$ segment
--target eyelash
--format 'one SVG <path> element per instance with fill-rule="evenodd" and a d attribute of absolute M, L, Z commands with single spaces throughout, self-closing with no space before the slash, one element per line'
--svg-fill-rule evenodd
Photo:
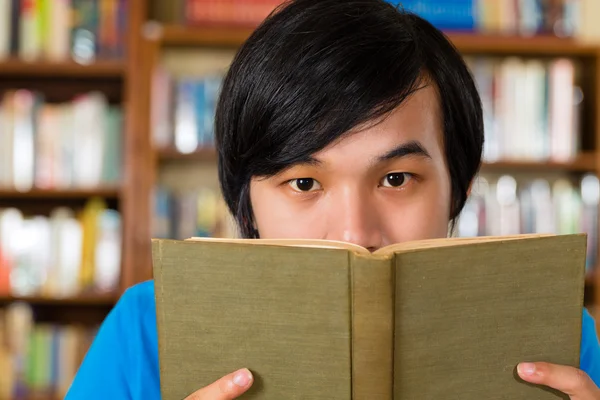
<path fill-rule="evenodd" d="M 400 189 L 401 189 L 409 183 L 414 179 L 415 179 L 415 175 L 412 174 L 407 172 L 393 172 L 385 175 L 383 179 L 380 182 L 380 186 L 399 190 Z M 398 186 L 384 186 L 384 184 L 383 184 L 390 176 L 394 176 L 395 175 L 404 175 L 405 177 L 402 183 Z"/>
<path fill-rule="evenodd" d="M 379 184 L 380 187 L 385 187 L 398 190 L 401 189 L 409 183 L 414 179 L 415 179 L 415 175 L 407 172 L 394 172 L 386 174 L 380 181 Z M 283 183 L 286 185 L 289 185 L 292 189 L 294 191 L 298 193 L 309 193 L 323 189 L 321 185 L 316 179 L 307 177 L 305 178 L 301 178 L 291 179 Z M 393 185 L 386 186 L 385 183 L 391 176 L 395 176 L 398 175 L 403 175 L 404 178 L 401 184 L 397 186 L 391 186 Z M 309 190 L 301 190 L 298 186 L 299 181 L 303 181 L 301 180 L 311 181 L 312 184 Z M 313 188 L 313 185 L 317 185 L 316 189 Z"/>
<path fill-rule="evenodd" d="M 288 185 L 296 192 L 301 193 L 308 193 L 316 191 L 314 190 L 300 190 L 298 187 L 298 181 L 303 180 L 309 180 L 313 182 L 313 184 L 319 185 L 317 190 L 321 190 L 321 185 L 316 179 L 312 178 L 295 178 L 297 179 L 292 179 L 285 182 Z M 292 187 L 295 182 L 296 184 L 296 188 Z"/>

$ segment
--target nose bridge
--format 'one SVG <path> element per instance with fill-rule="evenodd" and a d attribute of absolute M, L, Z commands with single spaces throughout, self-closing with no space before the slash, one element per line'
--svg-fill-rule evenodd
<path fill-rule="evenodd" d="M 358 187 L 348 186 L 343 187 L 336 193 L 332 199 L 333 211 L 330 215 L 328 238 L 334 240 L 340 240 L 360 245 L 367 248 L 378 248 L 381 244 L 381 234 L 378 224 L 378 217 L 372 203 L 371 194 L 363 191 Z"/>

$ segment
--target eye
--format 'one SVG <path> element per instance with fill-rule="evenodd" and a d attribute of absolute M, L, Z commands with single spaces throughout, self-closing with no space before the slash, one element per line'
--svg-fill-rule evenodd
<path fill-rule="evenodd" d="M 384 187 L 399 188 L 407 184 L 413 177 L 410 173 L 397 172 L 399 173 L 392 173 L 388 174 L 384 177 L 380 183 L 380 185 Z"/>
<path fill-rule="evenodd" d="M 295 179 L 289 181 L 289 185 L 293 188 L 292 189 L 298 192 L 307 192 L 319 190 L 322 188 L 319 182 L 312 178 L 299 178 Z"/>

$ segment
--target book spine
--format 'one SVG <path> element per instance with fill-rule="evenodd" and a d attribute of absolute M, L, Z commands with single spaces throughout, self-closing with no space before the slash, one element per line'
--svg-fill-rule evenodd
<path fill-rule="evenodd" d="M 88 328 L 78 327 L 74 325 L 60 325 L 36 321 L 36 317 L 31 306 L 24 303 L 14 303 L 0 310 L 0 364 L 2 372 L 0 379 L 0 399 L 47 398 L 64 398 L 80 364 L 80 360 L 75 357 L 75 347 L 81 347 L 85 350 L 89 349 L 89 341 L 86 337 L 93 337 L 97 331 L 93 325 Z"/>
<path fill-rule="evenodd" d="M 264 0 L 254 1 L 232 0 L 184 0 L 183 11 L 185 23 L 192 25 L 202 25 L 206 24 L 227 25 L 255 26 L 261 22 L 278 6 L 282 3 L 282 0 Z"/>
<path fill-rule="evenodd" d="M 98 44 L 98 3 L 94 0 L 73 0 L 73 9 L 74 23 L 72 27 L 71 38 L 72 43 L 71 50 L 74 60 L 80 63 L 86 64 L 94 61 L 96 57 Z"/>
<path fill-rule="evenodd" d="M 19 43 L 19 55 L 23 60 L 32 61 L 38 58 L 41 53 L 41 42 L 39 32 L 39 25 L 41 4 L 35 0 L 21 0 L 21 6 L 19 20 L 19 34 L 20 38 Z"/>
<path fill-rule="evenodd" d="M 469 32 L 475 30 L 476 26 L 476 13 L 473 0 L 455 0 L 451 1 L 445 0 L 432 0 L 427 2 L 418 0 L 390 0 L 389 2 L 395 5 L 401 5 L 403 9 L 413 12 L 418 15 L 427 20 L 439 29 L 457 31 L 465 31 Z"/>
<path fill-rule="evenodd" d="M 22 5 L 20 0 L 11 0 L 10 17 L 10 53 L 14 56 L 18 54 L 21 40 L 22 40 L 20 32 L 20 18 Z"/>
<path fill-rule="evenodd" d="M 11 20 L 11 0 L 0 0 L 0 60 L 8 58 L 10 56 L 11 26 L 10 24 Z"/>
<path fill-rule="evenodd" d="M 47 33 L 48 37 L 47 58 L 53 61 L 64 61 L 68 59 L 70 55 L 69 48 L 71 27 L 72 23 L 71 18 L 71 4 L 70 0 L 52 0 L 50 7 L 49 13 L 51 17 L 48 26 L 49 32 Z"/>
<path fill-rule="evenodd" d="M 351 281 L 352 367 L 352 400 L 388 400 L 393 398 L 393 368 L 394 314 L 394 293 L 395 289 L 393 264 L 395 259 L 385 257 L 377 258 L 371 255 L 367 256 L 355 254 L 350 254 L 351 270 Z"/>

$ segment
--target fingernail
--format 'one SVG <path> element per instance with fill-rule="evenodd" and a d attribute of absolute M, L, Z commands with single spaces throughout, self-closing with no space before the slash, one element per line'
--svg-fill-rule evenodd
<path fill-rule="evenodd" d="M 532 375 L 535 373 L 536 369 L 535 364 L 531 363 L 522 363 L 518 365 L 518 372 L 524 375 Z"/>
<path fill-rule="evenodd" d="M 233 383 L 237 386 L 242 387 L 246 387 L 250 383 L 252 379 L 252 375 L 250 371 L 247 369 L 242 369 L 235 374 L 233 379 Z"/>

